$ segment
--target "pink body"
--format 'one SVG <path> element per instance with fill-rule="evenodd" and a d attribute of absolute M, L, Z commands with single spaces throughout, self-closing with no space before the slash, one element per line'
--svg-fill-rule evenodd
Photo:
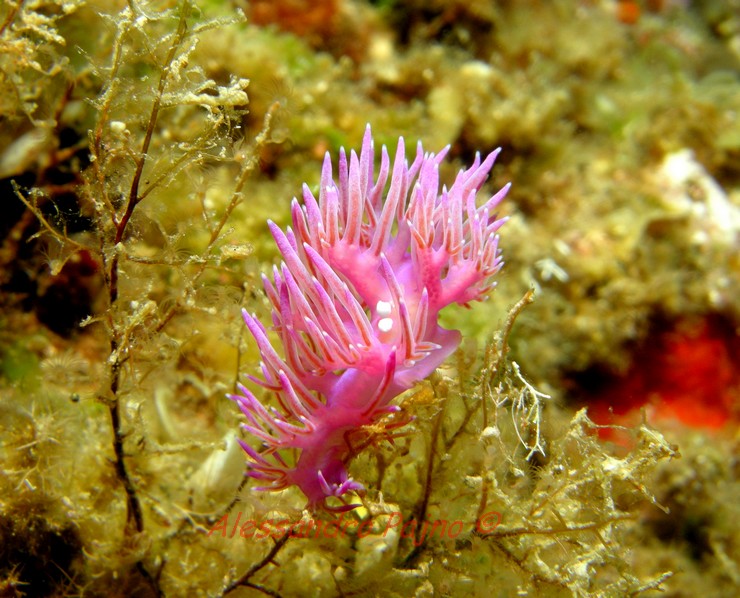
<path fill-rule="evenodd" d="M 244 319 L 261 352 L 263 377 L 250 379 L 275 393 L 279 407 L 266 407 L 246 388 L 240 385 L 240 394 L 232 395 L 249 421 L 243 428 L 262 441 L 265 449 L 259 452 L 243 441 L 242 445 L 250 458 L 250 476 L 264 482 L 260 490 L 278 490 L 296 484 L 308 498 L 310 507 L 326 506 L 325 499 L 363 488 L 348 476 L 345 465 L 351 456 L 347 434 L 378 421 L 383 415 L 396 409 L 389 401 L 437 368 L 459 345 L 460 333 L 437 325 L 439 310 L 450 304 L 480 300 L 493 286 L 492 278 L 502 266 L 497 231 L 506 219 L 496 219 L 490 212 L 507 193 L 508 185 L 477 208 L 475 196 L 489 174 L 499 149 L 459 173 L 451 189 L 440 188 L 438 168 L 448 149 L 436 154 L 424 154 L 420 143 L 412 166 L 407 165 L 403 138 L 399 139 L 393 169 L 384 146 L 377 180 L 373 175 L 374 152 L 371 132 L 368 126 L 359 157 L 352 151 L 348 165 L 345 151 L 340 152 L 337 181 L 333 180 L 330 156 L 324 159 L 318 202 L 304 184 L 302 206 L 294 199 L 292 206 L 293 227 L 284 232 L 272 222 L 268 224 L 285 262 L 274 269 L 272 281 L 263 276 L 265 290 L 273 306 L 273 325 L 283 345 L 282 356 L 275 351 L 261 322 L 244 310 Z"/>

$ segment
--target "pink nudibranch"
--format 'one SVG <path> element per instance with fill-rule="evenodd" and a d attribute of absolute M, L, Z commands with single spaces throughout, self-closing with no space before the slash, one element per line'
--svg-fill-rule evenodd
<path fill-rule="evenodd" d="M 260 351 L 262 377 L 248 378 L 276 395 L 277 406 L 265 406 L 250 390 L 239 384 L 239 394 L 228 395 L 238 403 L 247 420 L 244 429 L 263 444 L 261 451 L 244 441 L 240 442 L 250 459 L 248 475 L 262 483 L 258 490 L 279 490 L 295 485 L 307 496 L 310 508 L 350 509 L 357 505 L 329 506 L 325 500 L 364 488 L 349 477 L 346 467 L 351 455 L 347 434 L 379 421 L 385 414 L 398 410 L 390 401 L 436 369 L 459 345 L 461 334 L 438 325 L 439 310 L 452 303 L 463 304 L 482 299 L 495 284 L 492 279 L 502 266 L 497 232 L 507 219 L 496 219 L 493 210 L 510 189 L 508 184 L 478 207 L 475 196 L 487 178 L 500 149 L 491 152 L 483 161 L 478 154 L 469 169 L 461 170 L 450 188 L 440 187 L 439 167 L 449 148 L 437 154 L 425 154 L 420 143 L 411 167 L 406 161 L 404 139 L 399 139 L 392 170 L 387 150 L 382 147 L 379 172 L 375 179 L 373 138 L 367 126 L 359 158 L 353 150 L 349 157 L 340 149 L 337 180 L 333 178 L 330 154 L 324 158 L 318 200 L 304 184 L 302 205 L 294 198 L 292 205 L 292 226 L 284 231 L 270 221 L 270 229 L 284 260 L 280 267 L 274 267 L 272 280 L 263 275 L 264 289 L 272 305 L 273 328 L 283 345 L 282 355 L 275 350 L 262 323 L 244 310 L 243 317 Z"/>

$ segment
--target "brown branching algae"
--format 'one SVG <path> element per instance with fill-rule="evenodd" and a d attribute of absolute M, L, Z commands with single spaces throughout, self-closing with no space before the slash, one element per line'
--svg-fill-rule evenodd
<path fill-rule="evenodd" d="M 737 1 L 524 0 L 520 2 L 333 0 L 325 3 L 182 0 L 9 0 L 0 4 L 0 388 L 0 596 L 373 596 L 377 595 L 730 596 L 740 584 L 738 433 L 740 290 L 740 6 Z M 259 351 L 242 329 L 241 308 L 268 322 L 270 306 L 259 275 L 279 260 L 264 222 L 288 225 L 292 197 L 301 181 L 318 197 L 321 156 L 359 145 L 368 121 L 377 146 L 394 147 L 399 137 L 450 150 L 438 176 L 449 190 L 461 168 L 502 145 L 496 180 L 516 181 L 498 216 L 508 218 L 501 244 L 507 263 L 492 301 L 442 316 L 441 326 L 462 331 L 463 345 L 426 378 L 394 399 L 392 412 L 364 426 L 353 439 L 348 475 L 366 487 L 359 507 L 339 515 L 304 509 L 305 497 L 293 487 L 272 493 L 254 492 L 239 444 L 239 415 L 228 398 L 244 375 L 259 375 Z M 268 407 L 279 407 L 267 388 L 255 398 Z M 498 188 L 486 181 L 479 196 L 491 197 Z"/>

